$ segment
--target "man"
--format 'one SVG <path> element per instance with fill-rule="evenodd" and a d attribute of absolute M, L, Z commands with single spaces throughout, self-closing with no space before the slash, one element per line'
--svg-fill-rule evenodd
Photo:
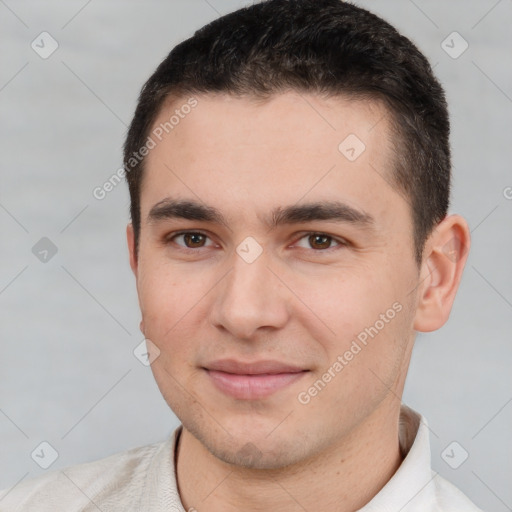
<path fill-rule="evenodd" d="M 145 84 L 125 144 L 125 168 L 131 196 L 131 222 L 126 229 L 131 263 L 135 277 L 152 371 L 165 399 L 182 424 L 167 441 L 52 473 L 3 493 L 2 510 L 203 511 L 273 510 L 374 511 L 478 511 L 461 492 L 431 470 L 427 421 L 400 402 L 416 332 L 438 330 L 448 319 L 467 256 L 470 230 L 462 217 L 447 214 L 450 185 L 449 123 L 443 91 L 422 53 L 384 21 L 364 10 L 338 0 L 268 0 L 219 18 L 176 47 Z"/>

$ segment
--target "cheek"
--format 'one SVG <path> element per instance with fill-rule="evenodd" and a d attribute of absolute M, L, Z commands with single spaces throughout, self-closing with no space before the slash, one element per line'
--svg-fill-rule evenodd
<path fill-rule="evenodd" d="M 201 275 L 193 274 L 187 268 L 154 261 L 146 261 L 139 269 L 139 277 L 138 290 L 142 313 L 146 322 L 151 322 L 152 326 L 170 327 L 186 314 L 201 298 L 205 291 L 205 283 Z"/>
<path fill-rule="evenodd" d="M 207 318 L 204 314 L 198 316 L 202 304 L 201 299 L 205 295 L 204 286 L 200 279 L 192 279 L 176 271 L 161 270 L 150 273 L 146 273 L 142 279 L 139 293 L 145 336 L 158 346 L 160 353 L 158 363 L 173 374 L 186 372 L 186 367 L 194 358 L 200 336 L 198 334 L 201 329 L 200 318 Z M 165 374 L 158 377 L 165 379 Z"/>
<path fill-rule="evenodd" d="M 159 356 L 151 366 L 156 381 L 163 395 L 173 410 L 188 407 L 191 396 L 186 390 L 192 389 L 196 369 L 193 363 L 201 337 L 198 332 L 203 328 L 199 325 L 199 312 L 205 292 L 205 280 L 195 275 L 191 276 L 189 271 L 172 265 L 147 262 L 139 276 L 139 296 L 146 335 L 159 349 Z"/>
<path fill-rule="evenodd" d="M 339 269 L 327 275 L 295 281 L 295 289 L 297 294 L 308 307 L 301 318 L 302 326 L 306 328 L 317 344 L 321 344 L 324 352 L 321 372 L 329 369 L 341 377 L 335 380 L 339 383 L 344 382 L 342 387 L 357 395 L 371 393 L 371 389 L 381 386 L 375 374 L 389 384 L 396 372 L 411 331 L 410 306 L 411 296 L 407 297 L 408 288 L 401 276 L 391 280 L 391 269 L 382 269 L 382 264 L 377 273 L 374 266 L 363 269 Z M 338 373 L 332 367 L 341 355 L 343 370 Z"/>
<path fill-rule="evenodd" d="M 297 296 L 307 307 L 312 321 L 325 324 L 333 338 L 346 340 L 356 335 L 366 327 L 373 325 L 395 302 L 400 301 L 399 285 L 389 281 L 384 271 L 376 271 L 374 267 L 367 266 L 359 268 L 335 268 L 314 276 L 288 277 Z"/>

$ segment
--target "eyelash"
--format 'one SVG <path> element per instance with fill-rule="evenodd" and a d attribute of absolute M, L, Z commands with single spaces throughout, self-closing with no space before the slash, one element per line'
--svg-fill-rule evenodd
<path fill-rule="evenodd" d="M 305 238 L 313 236 L 327 237 L 331 242 L 335 242 L 337 245 L 333 247 L 329 247 L 326 249 L 316 249 L 310 248 L 310 250 L 316 253 L 325 253 L 333 250 L 348 247 L 350 243 L 343 239 L 340 239 L 326 233 L 314 231 L 303 233 L 294 243 L 296 243 Z M 200 231 L 181 231 L 183 232 L 178 232 L 166 237 L 165 242 L 166 244 L 175 243 L 174 241 L 177 237 L 185 235 L 199 235 L 211 239 L 207 234 Z M 176 244 L 180 250 L 188 253 L 193 252 L 197 252 L 198 250 L 208 248 L 206 247 L 191 248 Z"/>

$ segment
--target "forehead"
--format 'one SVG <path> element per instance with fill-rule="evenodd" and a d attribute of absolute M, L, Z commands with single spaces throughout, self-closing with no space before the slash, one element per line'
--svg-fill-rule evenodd
<path fill-rule="evenodd" d="M 387 137 L 381 137 L 389 128 L 389 114 L 383 103 L 377 99 L 356 99 L 344 96 L 321 96 L 317 94 L 290 91 L 280 94 L 275 94 L 266 99 L 250 96 L 239 97 L 224 93 L 212 93 L 171 98 L 164 102 L 153 125 L 153 129 L 164 128 L 163 137 L 181 142 L 201 141 L 203 151 L 211 150 L 211 145 L 216 146 L 222 139 L 233 146 L 235 141 L 245 145 L 266 144 L 269 149 L 299 145 L 309 149 L 325 150 L 329 143 L 337 150 L 339 142 L 348 134 L 354 134 L 363 142 L 384 150 Z"/>
<path fill-rule="evenodd" d="M 320 200 L 335 192 L 347 203 L 356 202 L 371 194 L 398 195 L 391 183 L 394 156 L 388 112 L 378 101 L 358 100 L 342 97 L 321 97 L 317 95 L 287 91 L 260 102 L 252 97 L 236 97 L 226 94 L 208 94 L 175 98 L 165 102 L 149 134 L 157 143 L 146 158 L 141 201 L 143 218 L 151 206 L 168 195 L 195 198 L 221 208 L 228 205 L 228 200 L 246 207 L 257 204 L 262 208 L 274 208 L 280 202 L 288 204 L 299 202 L 302 198 Z"/>

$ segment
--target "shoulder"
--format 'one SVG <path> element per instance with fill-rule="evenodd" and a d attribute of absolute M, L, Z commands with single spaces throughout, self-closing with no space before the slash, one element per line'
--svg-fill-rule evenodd
<path fill-rule="evenodd" d="M 462 511 L 467 512 L 482 512 L 467 496 L 454 485 L 439 475 L 438 473 L 432 472 L 435 485 L 436 496 L 439 507 L 439 511 L 446 512 L 458 512 Z"/>
<path fill-rule="evenodd" d="M 7 512 L 40 512 L 62 510 L 69 512 L 87 510 L 100 502 L 106 506 L 101 509 L 106 512 L 111 509 L 109 502 L 120 504 L 119 499 L 133 504 L 137 502 L 138 494 L 143 487 L 147 471 L 152 459 L 165 448 L 169 441 L 162 442 L 138 447 L 91 462 L 68 467 L 58 471 L 54 471 L 20 483 L 11 488 L 0 491 L 0 512 Z"/>

